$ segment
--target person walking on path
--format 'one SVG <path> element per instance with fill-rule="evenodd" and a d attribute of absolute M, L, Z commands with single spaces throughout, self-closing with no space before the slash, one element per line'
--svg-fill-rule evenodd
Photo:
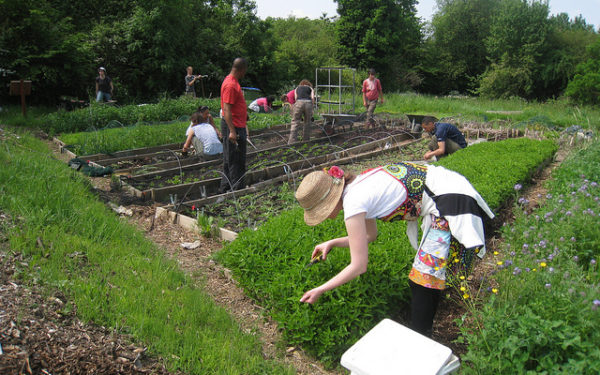
<path fill-rule="evenodd" d="M 185 81 L 185 90 L 184 92 L 186 96 L 190 96 L 194 98 L 196 98 L 195 86 L 196 80 L 201 79 L 201 75 L 198 75 L 194 76 L 193 73 L 193 67 L 188 65 L 187 70 L 187 74 L 184 79 Z"/>
<path fill-rule="evenodd" d="M 430 151 L 424 154 L 424 159 L 427 160 L 433 157 L 440 158 L 453 153 L 468 146 L 467 143 L 462 133 L 455 126 L 448 123 L 437 123 L 435 118 L 429 116 L 425 116 L 422 121 L 422 126 L 424 130 L 432 135 L 432 139 L 428 146 Z"/>
<path fill-rule="evenodd" d="M 308 141 L 310 138 L 313 110 L 313 106 L 315 102 L 314 90 L 310 81 L 303 79 L 299 84 L 299 85 L 294 91 L 294 98 L 295 102 L 293 106 L 292 123 L 288 143 L 289 144 L 296 142 L 298 137 L 298 129 L 301 123 L 303 126 L 303 141 Z"/>
<path fill-rule="evenodd" d="M 222 83 L 220 94 L 221 94 L 221 109 L 222 113 L 221 126 L 221 131 L 223 138 L 223 171 L 224 175 L 222 179 L 219 191 L 223 193 L 230 190 L 237 190 L 245 187 L 245 181 L 244 176 L 246 172 L 246 144 L 248 136 L 247 127 L 247 107 L 239 81 L 245 76 L 247 69 L 247 61 L 243 58 L 239 57 L 234 60 L 230 74 L 226 76 Z"/>
<path fill-rule="evenodd" d="M 114 88 L 113 83 L 110 77 L 106 75 L 106 70 L 104 67 L 100 67 L 98 71 L 99 75 L 96 79 L 95 91 L 96 93 L 96 101 L 101 102 L 103 101 L 110 102 L 111 100 Z"/>
<path fill-rule="evenodd" d="M 381 84 L 379 80 L 375 75 L 376 74 L 375 69 L 370 68 L 369 71 L 369 77 L 363 81 L 362 94 L 363 92 L 363 104 L 367 110 L 367 122 L 368 126 L 375 126 L 375 123 L 373 117 L 374 112 L 377 105 L 377 101 L 379 98 L 382 105 L 384 101 Z"/>
<path fill-rule="evenodd" d="M 377 238 L 376 218 L 384 221 L 407 220 L 407 236 L 416 253 L 409 276 L 409 282 L 412 296 L 411 307 L 412 329 L 425 335 L 431 335 L 433 322 L 442 290 L 458 276 L 466 277 L 475 254 L 482 258 L 485 253 L 485 240 L 483 219 L 495 217 L 485 202 L 464 176 L 439 166 L 427 166 L 401 162 L 368 170 L 357 176 L 346 173 L 336 165 L 327 170 L 312 172 L 305 177 L 294 195 L 304 210 L 304 221 L 312 227 L 328 218 L 333 219 L 343 210 L 347 236 L 329 240 L 315 246 L 311 257 L 325 260 L 329 252 L 336 247 L 349 247 L 351 259 L 350 264 L 324 284 L 304 293 L 299 301 L 312 304 L 324 293 L 350 281 L 367 271 L 368 257 L 368 244 Z M 422 218 L 422 239 L 417 243 L 418 217 Z"/>

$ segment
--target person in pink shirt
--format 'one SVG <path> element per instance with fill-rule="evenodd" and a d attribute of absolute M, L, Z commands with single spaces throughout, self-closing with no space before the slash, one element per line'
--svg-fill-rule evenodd
<path fill-rule="evenodd" d="M 288 93 L 281 96 L 281 100 L 283 104 L 284 107 L 289 105 L 290 110 L 290 114 L 293 115 L 292 111 L 294 103 L 296 102 L 295 95 L 295 90 L 290 90 Z"/>
<path fill-rule="evenodd" d="M 267 96 L 269 97 L 265 97 L 259 98 L 253 101 L 248 107 L 250 109 L 255 112 L 260 113 L 268 113 L 272 112 L 272 102 L 273 104 L 275 98 L 272 96 Z"/>
<path fill-rule="evenodd" d="M 362 90 L 363 96 L 363 104 L 367 110 L 367 122 L 369 126 L 376 126 L 373 118 L 373 114 L 377 104 L 377 101 L 379 98 L 382 105 L 384 101 L 380 80 L 375 77 L 376 72 L 372 67 L 369 71 L 369 77 L 363 81 L 363 86 Z"/>

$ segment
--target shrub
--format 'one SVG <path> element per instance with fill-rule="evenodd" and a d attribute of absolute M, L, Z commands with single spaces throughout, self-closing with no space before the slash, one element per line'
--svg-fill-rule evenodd
<path fill-rule="evenodd" d="M 568 85 L 565 94 L 580 103 L 595 105 L 600 104 L 600 38 L 596 42 L 588 47 L 589 59 L 577 66 L 575 75 Z"/>
<path fill-rule="evenodd" d="M 257 230 L 246 230 L 240 233 L 239 238 L 216 255 L 217 259 L 232 270 L 249 295 L 270 310 L 272 316 L 283 327 L 284 337 L 293 345 L 298 345 L 327 363 L 334 364 L 345 350 L 384 317 L 397 316 L 408 302 L 409 295 L 407 275 L 415 253 L 405 236 L 404 222 L 378 223 L 379 236 L 377 240 L 369 245 L 369 270 L 357 280 L 324 294 L 315 306 L 300 303 L 299 299 L 305 291 L 325 282 L 349 263 L 349 252 L 342 249 L 333 249 L 326 261 L 305 269 L 314 245 L 329 239 L 345 235 L 345 228 L 341 217 L 335 220 L 327 220 L 318 226 L 310 228 L 304 224 L 302 210 L 295 208 L 271 219 Z M 523 139 L 512 139 L 506 141 L 473 145 L 444 159 L 440 164 L 465 174 L 493 208 L 498 208 L 504 200 L 513 195 L 513 183 L 526 181 L 534 169 L 554 152 L 556 147 L 552 142 Z"/>

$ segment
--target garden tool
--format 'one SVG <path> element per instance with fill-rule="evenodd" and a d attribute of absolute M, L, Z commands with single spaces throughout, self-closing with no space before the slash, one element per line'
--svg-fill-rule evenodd
<path fill-rule="evenodd" d="M 320 261 L 323 260 L 323 255 L 320 253 L 317 254 L 311 258 L 311 261 L 303 268 L 307 268 Z"/>

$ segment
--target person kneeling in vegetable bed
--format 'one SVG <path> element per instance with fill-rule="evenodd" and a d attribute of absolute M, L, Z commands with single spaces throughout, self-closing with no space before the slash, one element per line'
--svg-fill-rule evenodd
<path fill-rule="evenodd" d="M 368 170 L 356 176 L 335 166 L 327 170 L 312 172 L 305 177 L 295 193 L 296 198 L 304 211 L 304 221 L 312 227 L 328 218 L 334 219 L 343 208 L 347 236 L 329 240 L 315 246 L 311 258 L 324 260 L 333 247 L 346 247 L 350 248 L 351 262 L 343 270 L 324 284 L 304 293 L 299 301 L 314 304 L 323 293 L 352 280 L 367 270 L 368 256 L 368 244 L 377 238 L 376 218 L 384 221 L 407 220 L 407 235 L 412 245 L 417 251 L 409 277 L 412 298 L 411 305 L 411 329 L 431 337 L 434 316 L 442 291 L 446 286 L 448 277 L 468 272 L 475 254 L 482 258 L 485 253 L 485 241 L 483 219 L 495 217 L 486 203 L 464 176 L 439 166 L 426 166 L 401 162 Z M 418 227 L 417 219 L 422 216 L 422 240 L 417 244 Z"/>

